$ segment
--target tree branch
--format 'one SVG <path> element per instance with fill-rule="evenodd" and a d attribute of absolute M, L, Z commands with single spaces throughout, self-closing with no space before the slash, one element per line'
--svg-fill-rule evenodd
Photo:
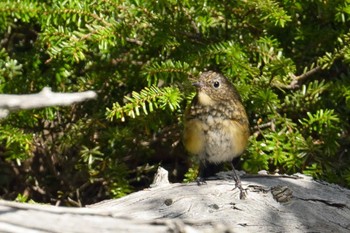
<path fill-rule="evenodd" d="M 297 76 L 293 74 L 288 74 L 290 75 L 292 79 L 291 83 L 287 85 L 279 83 L 273 83 L 273 87 L 274 86 L 285 89 L 295 89 L 299 87 L 301 82 L 318 72 L 323 69 L 319 66 L 316 66 L 316 67 L 312 69 L 301 75 Z"/>
<path fill-rule="evenodd" d="M 39 93 L 33 94 L 14 95 L 8 94 L 0 94 L 0 118 L 6 117 L 9 113 L 11 111 L 22 109 L 30 109 L 47 107 L 52 106 L 65 106 L 70 105 L 77 102 L 81 102 L 89 99 L 93 99 L 97 97 L 97 94 L 93 91 L 88 91 L 76 93 L 55 93 L 51 91 L 51 88 L 45 87 Z"/>

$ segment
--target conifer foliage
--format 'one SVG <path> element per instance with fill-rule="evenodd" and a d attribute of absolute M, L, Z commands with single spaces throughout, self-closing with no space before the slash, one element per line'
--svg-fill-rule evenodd
<path fill-rule="evenodd" d="M 249 115 L 251 134 L 249 146 L 240 163 L 241 169 L 254 173 L 263 169 L 273 172 L 286 173 L 300 172 L 350 187 L 350 128 L 349 124 L 350 108 L 350 4 L 344 0 L 327 1 L 313 0 L 298 1 L 276 0 L 240 0 L 236 1 L 178 0 L 42 0 L 1 0 L 0 5 L 0 92 L 8 94 L 36 93 L 46 86 L 61 92 L 96 90 L 99 96 L 97 100 L 68 107 L 55 107 L 38 110 L 16 112 L 0 122 L 0 195 L 6 199 L 31 200 L 64 205 L 83 205 L 107 198 L 119 197 L 150 184 L 156 165 L 161 164 L 170 170 L 173 180 L 193 180 L 196 166 L 191 156 L 185 155 L 180 141 L 184 108 L 195 94 L 191 84 L 202 70 L 217 69 L 231 80 L 240 92 Z"/>

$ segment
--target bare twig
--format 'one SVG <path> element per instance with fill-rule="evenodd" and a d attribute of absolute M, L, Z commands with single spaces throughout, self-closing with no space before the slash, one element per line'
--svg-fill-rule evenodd
<path fill-rule="evenodd" d="M 261 134 L 264 138 L 264 135 L 261 130 L 262 129 L 270 127 L 273 132 L 275 131 L 275 125 L 274 121 L 272 121 L 262 124 L 258 124 L 251 128 L 252 133 L 253 131 L 255 132 L 251 135 L 254 135 L 256 137 Z"/>
<path fill-rule="evenodd" d="M 51 88 L 45 87 L 39 93 L 33 94 L 14 95 L 6 94 L 0 94 L 0 118 L 6 117 L 9 113 L 11 111 L 22 109 L 30 109 L 47 107 L 52 106 L 65 106 L 70 105 L 77 102 L 81 102 L 89 99 L 93 99 L 97 97 L 96 93 L 93 91 L 89 91 L 77 93 L 55 93 L 51 91 Z"/>
<path fill-rule="evenodd" d="M 319 66 L 316 66 L 316 67 L 312 69 L 301 75 L 297 76 L 293 74 L 289 74 L 292 79 L 291 83 L 288 85 L 283 84 L 279 83 L 274 83 L 273 85 L 280 88 L 289 89 L 295 89 L 299 87 L 301 82 L 318 72 L 323 69 Z"/>
<path fill-rule="evenodd" d="M 269 122 L 262 124 L 258 124 L 253 127 L 254 130 L 256 130 L 264 128 L 271 127 L 273 123 L 271 120 L 270 122 Z"/>

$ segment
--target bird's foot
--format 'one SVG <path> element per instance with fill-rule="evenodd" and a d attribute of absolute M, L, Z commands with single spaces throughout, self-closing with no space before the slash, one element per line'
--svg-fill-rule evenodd
<path fill-rule="evenodd" d="M 202 185 L 207 184 L 207 183 L 204 178 L 200 177 L 197 177 L 196 181 L 198 186 Z"/>
<path fill-rule="evenodd" d="M 247 198 L 247 189 L 245 189 L 243 188 L 241 182 L 239 181 L 238 183 L 236 180 L 235 187 L 231 190 L 236 190 L 234 189 L 238 188 L 240 192 L 240 196 L 239 196 L 241 200 L 243 200 Z"/>

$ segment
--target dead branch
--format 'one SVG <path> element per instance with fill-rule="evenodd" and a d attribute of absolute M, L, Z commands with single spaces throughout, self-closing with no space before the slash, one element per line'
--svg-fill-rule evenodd
<path fill-rule="evenodd" d="M 301 82 L 310 77 L 316 73 L 322 70 L 323 69 L 319 66 L 316 66 L 316 67 L 306 72 L 305 73 L 298 76 L 295 75 L 291 73 L 289 75 L 292 79 L 291 83 L 287 85 L 280 83 L 272 83 L 273 86 L 284 89 L 295 89 L 299 87 Z"/>
<path fill-rule="evenodd" d="M 4 118 L 8 115 L 10 111 L 13 111 L 21 109 L 27 109 L 42 108 L 52 106 L 65 106 L 70 105 L 77 102 L 81 102 L 89 99 L 93 99 L 97 97 L 97 95 L 94 91 L 90 91 L 70 93 L 56 93 L 51 91 L 51 88 L 45 87 L 39 93 L 31 94 L 16 95 L 6 94 L 0 94 L 0 118 Z"/>

